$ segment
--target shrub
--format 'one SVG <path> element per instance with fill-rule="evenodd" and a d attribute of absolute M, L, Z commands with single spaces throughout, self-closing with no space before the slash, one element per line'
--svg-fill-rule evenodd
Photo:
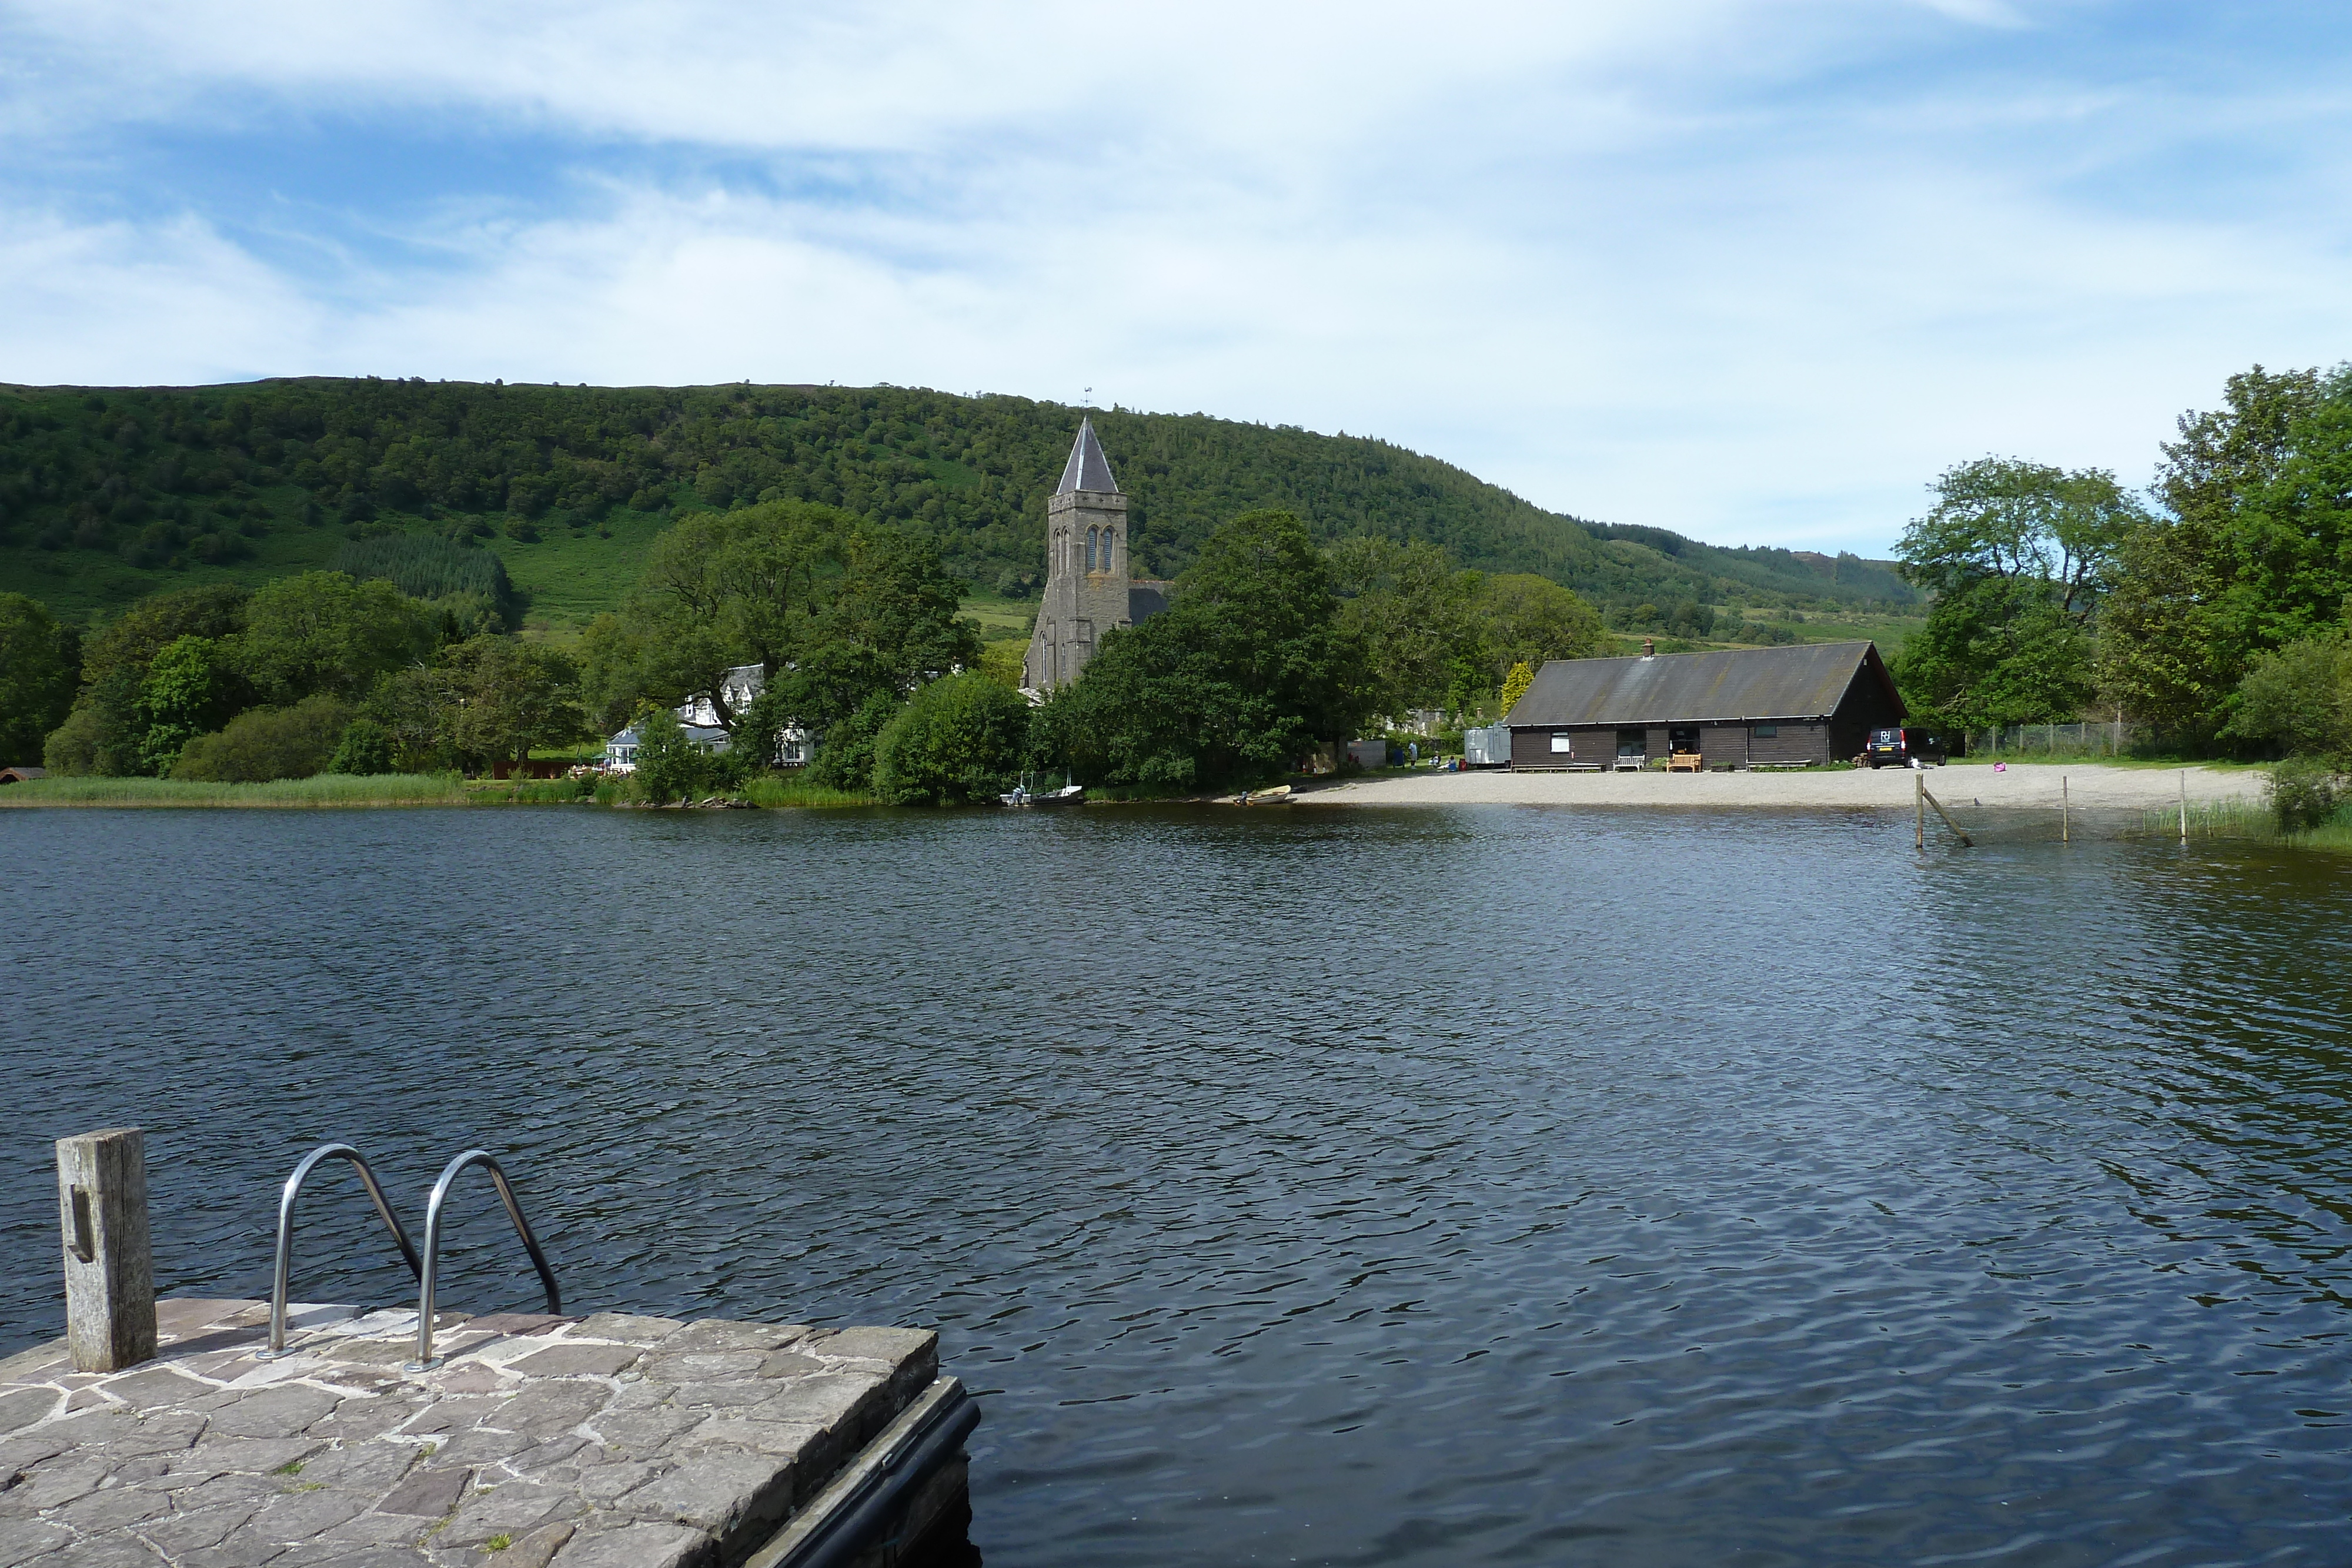
<path fill-rule="evenodd" d="M 1532 684 L 1535 674 L 1528 662 L 1519 662 L 1512 665 L 1505 679 L 1501 694 L 1501 714 L 1506 717 Z"/>
<path fill-rule="evenodd" d="M 2295 758 L 2277 764 L 2270 773 L 2266 786 L 2268 801 L 2282 832 L 2309 831 L 2331 821 L 2347 795 L 2331 767 L 2308 758 Z"/>
<path fill-rule="evenodd" d="M 875 693 L 851 716 L 825 729 L 809 770 L 814 782 L 827 789 L 863 793 L 874 789 L 877 738 L 901 708 L 893 694 Z"/>
<path fill-rule="evenodd" d="M 359 718 L 347 725 L 335 751 L 325 769 L 330 773 L 357 777 L 388 774 L 396 771 L 391 737 L 381 726 L 367 718 Z"/>
<path fill-rule="evenodd" d="M 674 711 L 648 704 L 636 719 L 639 739 L 635 780 L 646 798 L 657 803 L 697 797 L 709 780 L 710 758 L 690 741 Z"/>
<path fill-rule="evenodd" d="M 874 788 L 883 800 L 897 804 L 932 802 L 942 805 L 963 803 L 1000 793 L 1016 780 L 1028 737 L 1029 707 L 1019 695 L 983 674 L 974 672 L 942 678 L 921 687 L 877 737 L 875 746 Z"/>
<path fill-rule="evenodd" d="M 48 773 L 60 776 L 91 776 L 100 773 L 100 758 L 109 750 L 110 727 L 106 716 L 93 706 L 74 707 L 64 723 L 47 737 L 42 761 Z"/>
<path fill-rule="evenodd" d="M 2252 741 L 2293 757 L 2345 758 L 2352 754 L 2352 647 L 2339 635 L 2305 639 L 2257 658 L 2240 685 L 2238 711 L 2221 732 L 2223 737 Z"/>
<path fill-rule="evenodd" d="M 323 770 L 352 719 L 350 706 L 334 697 L 321 693 L 287 707 L 253 709 L 230 721 L 222 730 L 193 738 L 181 753 L 171 775 L 173 779 L 224 782 L 256 782 L 311 777 Z"/>

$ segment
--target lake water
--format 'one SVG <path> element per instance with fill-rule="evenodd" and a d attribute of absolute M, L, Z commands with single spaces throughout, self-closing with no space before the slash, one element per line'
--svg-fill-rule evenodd
<path fill-rule="evenodd" d="M 375 1157 L 413 1225 L 439 1164 L 476 1142 L 504 1153 L 573 1306 L 778 1320 L 931 1324 L 987 1413 L 973 1440 L 973 1542 L 991 1563 L 2341 1563 L 2352 1555 L 2352 882 L 2338 864 L 2219 844 L 2010 842 L 1914 852 L 1908 815 L 1544 810 L 659 814 L 561 809 L 465 811 L 1 811 L 0 1063 L 11 1090 L 0 1171 L 0 1351 L 55 1333 L 60 1318 L 51 1137 L 110 1124 L 146 1126 L 161 1285 L 174 1293 L 266 1295 L 276 1186 L 310 1145 L 348 1137 Z M 305 1206 L 297 1298 L 397 1302 L 414 1289 L 349 1178 L 329 1176 Z M 460 1311 L 534 1304 L 532 1279 L 486 1186 L 466 1189 L 442 1300 Z"/>

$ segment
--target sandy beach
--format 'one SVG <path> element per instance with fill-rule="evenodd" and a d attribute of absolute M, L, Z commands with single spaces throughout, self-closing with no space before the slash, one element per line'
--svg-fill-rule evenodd
<path fill-rule="evenodd" d="M 1360 780 L 1316 789 L 1304 798 L 1316 804 L 1367 805 L 1486 804 L 1910 808 L 1914 798 L 1913 772 L 1887 770 L 1712 772 L 1699 774 L 1516 772 L 1427 773 Z M 2056 807 L 2063 779 L 2070 801 L 2078 809 L 2149 809 L 2179 800 L 2184 779 L 2190 802 L 2262 799 L 2264 775 L 2261 771 L 2121 768 L 2091 764 L 2012 764 L 1999 772 L 1990 764 L 1963 764 L 1926 770 L 1927 789 L 1948 806 Z"/>

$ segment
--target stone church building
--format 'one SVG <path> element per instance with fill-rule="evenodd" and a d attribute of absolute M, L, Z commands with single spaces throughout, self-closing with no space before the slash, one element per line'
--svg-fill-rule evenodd
<path fill-rule="evenodd" d="M 1048 576 L 1024 667 L 1024 686 L 1040 695 L 1076 679 L 1094 653 L 1099 638 L 1111 628 L 1131 626 L 1166 609 L 1169 582 L 1130 579 L 1127 497 L 1120 493 L 1089 418 L 1083 422 L 1057 488 L 1047 503 Z"/>

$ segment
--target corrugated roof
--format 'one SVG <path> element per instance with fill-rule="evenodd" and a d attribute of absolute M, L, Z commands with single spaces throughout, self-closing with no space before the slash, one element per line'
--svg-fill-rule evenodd
<path fill-rule="evenodd" d="M 1832 715 L 1856 677 L 1881 680 L 1900 712 L 1900 700 L 1872 643 L 1860 642 L 1624 658 L 1552 661 L 1546 664 L 1506 720 L 1512 727 L 1816 719 Z"/>
<path fill-rule="evenodd" d="M 1080 490 L 1118 493 L 1118 486 L 1104 452 L 1091 426 L 1090 418 L 1084 418 L 1055 494 L 1066 494 Z"/>

